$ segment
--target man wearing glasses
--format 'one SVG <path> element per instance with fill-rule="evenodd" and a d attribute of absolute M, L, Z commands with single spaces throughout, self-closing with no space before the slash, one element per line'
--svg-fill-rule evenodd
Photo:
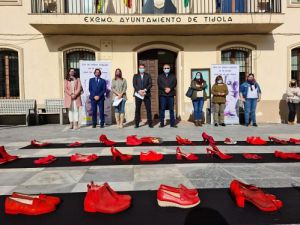
<path fill-rule="evenodd" d="M 161 128 L 165 126 L 164 122 L 165 118 L 165 110 L 168 108 L 170 112 L 170 125 L 171 127 L 176 128 L 175 122 L 174 107 L 174 96 L 176 95 L 176 91 L 177 81 L 175 74 L 171 73 L 170 65 L 166 64 L 163 67 L 163 72 L 162 74 L 158 76 L 158 81 L 157 79 L 159 92 L 160 112 L 160 116 L 159 114 L 160 120 L 160 125 L 159 127 Z"/>

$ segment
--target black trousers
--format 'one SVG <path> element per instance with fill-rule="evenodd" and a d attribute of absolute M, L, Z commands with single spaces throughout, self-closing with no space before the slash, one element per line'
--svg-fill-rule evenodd
<path fill-rule="evenodd" d="M 143 100 L 137 97 L 135 97 L 135 106 L 136 104 L 135 113 L 135 124 L 138 125 L 141 119 L 141 107 L 143 101 L 146 109 L 147 115 L 147 119 L 149 124 L 152 124 L 152 120 L 151 105 L 151 98 L 147 96 L 145 96 L 145 98 Z"/>
<path fill-rule="evenodd" d="M 297 103 L 294 103 L 288 102 L 289 113 L 288 117 L 288 121 L 290 122 L 294 122 L 296 114 L 297 114 Z"/>

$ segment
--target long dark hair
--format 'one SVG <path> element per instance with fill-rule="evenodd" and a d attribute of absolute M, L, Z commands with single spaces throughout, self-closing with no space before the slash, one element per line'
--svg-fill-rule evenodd
<path fill-rule="evenodd" d="M 122 74 L 122 70 L 119 68 L 118 67 L 115 71 L 115 75 L 114 79 L 117 80 L 118 76 L 117 78 L 116 73 L 118 70 L 120 72 L 120 76 L 119 77 L 122 81 L 123 79 Z"/>
<path fill-rule="evenodd" d="M 70 75 L 69 74 L 71 70 L 74 70 L 74 76 L 76 80 L 78 77 L 78 76 L 75 69 L 73 68 L 69 68 L 68 72 L 65 77 L 65 79 L 69 81 L 70 79 Z"/>
<path fill-rule="evenodd" d="M 203 78 L 203 76 L 201 72 L 197 72 L 195 75 L 194 80 L 195 81 L 199 84 L 203 84 L 205 81 Z M 198 79 L 196 78 L 197 74 L 200 74 L 200 79 Z"/>
<path fill-rule="evenodd" d="M 217 82 L 219 79 L 223 79 L 222 80 L 224 83 L 223 78 L 221 75 L 218 75 L 215 79 L 215 84 L 217 84 Z"/>

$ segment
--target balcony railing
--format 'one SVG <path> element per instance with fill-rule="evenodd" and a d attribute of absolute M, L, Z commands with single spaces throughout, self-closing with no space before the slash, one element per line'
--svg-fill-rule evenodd
<path fill-rule="evenodd" d="M 231 13 L 281 13 L 281 0 L 164 0 L 166 1 L 160 0 L 31 0 L 32 13 L 37 14 L 49 13 L 60 14 L 208 14 Z"/>

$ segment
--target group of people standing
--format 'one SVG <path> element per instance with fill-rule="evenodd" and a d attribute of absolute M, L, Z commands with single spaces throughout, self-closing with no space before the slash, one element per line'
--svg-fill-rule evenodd
<path fill-rule="evenodd" d="M 165 112 L 167 108 L 170 113 L 170 127 L 176 128 L 174 106 L 176 92 L 177 80 L 176 75 L 172 73 L 170 65 L 166 64 L 163 67 L 163 73 L 159 75 L 157 81 L 159 96 L 160 111 L 159 112 L 160 128 L 165 127 Z M 133 83 L 135 103 L 135 119 L 134 117 L 135 128 L 139 128 L 141 119 L 141 106 L 144 102 L 147 114 L 147 122 L 149 127 L 153 128 L 151 105 L 151 96 L 152 80 L 151 75 L 145 72 L 145 65 L 139 64 L 138 73 L 133 76 Z M 70 129 L 79 129 L 79 109 L 82 105 L 81 99 L 81 95 L 83 91 L 80 80 L 76 74 L 74 69 L 70 69 L 66 77 L 64 85 L 64 107 L 68 108 L 68 112 L 70 124 Z M 261 88 L 255 79 L 254 74 L 250 73 L 247 77 L 246 81 L 240 85 L 240 99 L 243 103 L 244 107 L 244 113 L 245 125 L 249 126 L 251 122 L 253 126 L 257 126 L 256 119 L 256 107 L 261 98 Z M 101 78 L 101 69 L 95 69 L 94 73 L 95 77 L 89 80 L 89 88 L 92 111 L 92 127 L 95 128 L 97 124 L 97 110 L 99 107 L 100 121 L 100 128 L 104 127 L 105 120 L 104 113 L 104 105 L 106 89 L 106 81 Z M 125 116 L 125 106 L 127 99 L 127 80 L 123 77 L 121 69 L 115 69 L 115 75 L 112 81 L 111 89 L 112 93 L 112 102 L 118 101 L 118 104 L 114 104 L 114 109 L 117 126 L 122 129 Z M 197 72 L 191 82 L 190 87 L 192 92 L 190 97 L 194 108 L 194 122 L 195 126 L 202 126 L 203 122 L 203 106 L 205 101 L 208 97 L 206 91 L 208 86 L 201 73 Z M 228 94 L 228 89 L 226 84 L 221 76 L 217 76 L 215 82 L 211 88 L 214 126 L 226 126 L 224 119 L 224 112 L 226 105 L 226 97 Z M 289 110 L 288 123 L 293 125 L 295 118 L 297 105 L 300 103 L 300 89 L 297 84 L 296 80 L 292 80 L 287 91 L 287 102 Z"/>

